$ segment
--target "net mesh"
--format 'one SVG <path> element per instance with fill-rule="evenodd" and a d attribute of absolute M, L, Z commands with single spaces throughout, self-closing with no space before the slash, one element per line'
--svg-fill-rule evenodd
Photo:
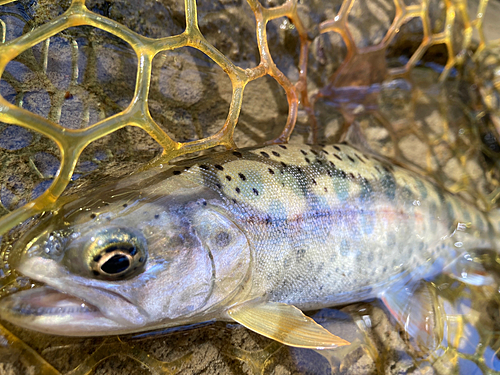
<path fill-rule="evenodd" d="M 477 6 L 461 1 L 385 1 L 351 0 L 326 2 L 276 1 L 217 2 L 171 1 L 168 7 L 146 2 L 138 8 L 122 2 L 72 0 L 58 2 L 0 1 L 0 164 L 0 229 L 3 265 L 0 275 L 1 296 L 10 293 L 29 284 L 9 267 L 10 246 L 17 236 L 13 228 L 44 211 L 57 207 L 61 194 L 86 189 L 102 177 L 111 179 L 151 162 L 157 163 L 220 146 L 227 149 L 254 144 L 292 142 L 332 143 L 346 140 L 427 176 L 486 210 L 495 207 L 500 193 L 499 183 L 500 79 L 500 41 L 486 39 L 484 24 L 489 1 L 481 0 Z M 87 373 L 94 370 L 100 361 L 119 350 L 156 373 L 176 373 L 186 362 L 154 359 L 133 344 L 107 341 L 71 373 Z M 231 346 L 225 354 L 248 364 L 256 374 L 264 371 L 272 356 L 283 347 L 273 342 L 256 353 Z M 5 330 L 3 334 L 13 352 L 22 353 L 25 361 L 39 367 L 41 373 L 59 373 L 28 345 Z M 476 362 L 485 364 L 484 349 Z"/>

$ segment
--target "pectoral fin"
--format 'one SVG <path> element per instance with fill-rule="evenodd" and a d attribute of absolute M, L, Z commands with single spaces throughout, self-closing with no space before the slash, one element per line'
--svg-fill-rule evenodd
<path fill-rule="evenodd" d="M 228 315 L 234 320 L 249 329 L 269 338 L 290 346 L 305 348 L 318 349 L 336 348 L 340 346 L 349 345 L 350 343 L 334 335 L 318 324 L 312 319 L 304 315 L 301 310 L 291 305 L 280 303 L 256 301 L 250 301 L 233 307 L 227 311 Z"/>

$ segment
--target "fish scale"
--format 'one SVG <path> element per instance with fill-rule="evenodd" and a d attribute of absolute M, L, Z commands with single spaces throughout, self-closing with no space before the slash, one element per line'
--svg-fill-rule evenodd
<path fill-rule="evenodd" d="M 262 148 L 238 151 L 200 160 L 201 168 L 190 168 L 187 172 L 188 178 L 216 189 L 226 201 L 254 244 L 256 259 L 255 283 L 272 295 L 275 300 L 286 303 L 292 303 L 303 308 L 314 308 L 373 297 L 396 276 L 412 271 L 413 265 L 423 264 L 439 257 L 449 262 L 456 255 L 454 241 L 441 241 L 452 233 L 458 222 L 471 222 L 471 212 L 478 224 L 487 221 L 483 213 L 415 174 L 365 155 L 346 145 L 312 146 L 276 145 Z M 480 238 L 479 233 L 484 229 L 482 225 L 465 240 L 470 248 L 491 247 L 490 243 Z M 311 276 L 310 269 L 316 269 L 315 274 Z"/>
<path fill-rule="evenodd" d="M 460 254 L 483 248 L 494 248 L 496 235 L 486 214 L 416 174 L 366 155 L 345 144 L 321 146 L 297 145 L 277 145 L 224 152 L 181 162 L 165 170 L 164 166 L 141 172 L 68 202 L 18 242 L 27 244 L 15 267 L 22 273 L 51 287 L 13 294 L 1 302 L 0 315 L 11 322 L 45 332 L 69 335 L 84 335 L 125 333 L 215 319 L 232 319 L 259 333 L 290 345 L 314 348 L 334 347 L 348 344 L 303 315 L 299 309 L 308 310 L 380 297 L 395 317 L 411 333 L 421 337 L 430 321 L 437 321 L 429 293 L 419 287 L 421 281 L 435 276 L 458 261 L 458 278 L 463 278 L 465 266 L 480 274 L 482 270 L 468 258 L 460 263 Z M 65 309 L 52 309 L 54 301 L 64 301 Z"/>

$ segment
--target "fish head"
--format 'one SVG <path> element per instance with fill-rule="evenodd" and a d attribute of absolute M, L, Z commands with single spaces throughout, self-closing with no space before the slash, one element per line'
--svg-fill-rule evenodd
<path fill-rule="evenodd" d="M 16 257 L 15 267 L 22 274 L 47 286 L 15 293 L 3 299 L 0 305 L 0 316 L 15 324 L 42 332 L 61 335 L 84 336 L 128 333 L 209 320 L 235 295 L 247 279 L 251 260 L 249 243 L 245 234 L 234 222 L 219 195 L 203 187 L 178 179 L 162 182 L 161 188 L 149 186 L 144 189 L 111 188 L 85 196 L 67 204 L 48 216 L 34 229 L 27 234 L 29 240 Z"/>

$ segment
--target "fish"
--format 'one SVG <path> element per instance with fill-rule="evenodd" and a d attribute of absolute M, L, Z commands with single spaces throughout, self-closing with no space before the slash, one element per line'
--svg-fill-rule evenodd
<path fill-rule="evenodd" d="M 488 284 L 492 280 L 474 259 L 474 251 L 496 248 L 499 214 L 485 212 L 420 175 L 344 144 L 332 145 L 279 144 L 222 152 L 144 170 L 74 197 L 44 217 L 19 240 L 11 259 L 20 274 L 46 285 L 11 294 L 0 301 L 0 318 L 22 327 L 50 334 L 70 336 L 95 336 L 133 333 L 214 320 L 235 321 L 256 332 L 290 346 L 319 349 L 336 348 L 350 343 L 322 327 L 303 312 L 378 298 L 395 319 L 424 346 L 437 342 L 441 334 L 439 312 L 427 282 L 443 271 L 473 285 Z"/>

